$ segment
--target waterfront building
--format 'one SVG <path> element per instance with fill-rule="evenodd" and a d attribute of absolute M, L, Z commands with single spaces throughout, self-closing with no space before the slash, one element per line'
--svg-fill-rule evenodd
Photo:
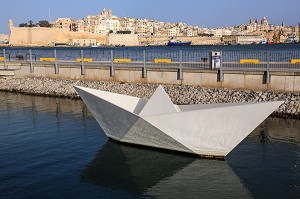
<path fill-rule="evenodd" d="M 112 18 L 113 17 L 112 12 L 112 10 L 107 10 L 104 8 L 102 12 L 101 10 L 100 17 L 100 18 L 107 19 Z"/>
<path fill-rule="evenodd" d="M 104 8 L 99 15 L 87 15 L 89 16 L 82 18 L 84 19 L 75 20 L 68 18 L 59 18 L 56 20 L 51 22 L 53 28 L 67 29 L 67 28 L 74 32 L 88 32 L 102 34 L 106 34 L 111 30 L 115 31 L 119 30 L 119 22 L 116 17 L 112 15 L 112 11 L 111 10 L 107 10 Z"/>
<path fill-rule="evenodd" d="M 249 30 L 248 28 L 249 32 L 256 32 L 258 27 L 258 22 L 257 24 L 258 20 L 256 20 L 258 19 L 254 20 L 251 18 L 250 17 Z"/>
<path fill-rule="evenodd" d="M 179 27 L 173 27 L 169 29 L 168 34 L 170 37 L 174 37 L 179 36 L 180 31 Z"/>
<path fill-rule="evenodd" d="M 94 46 L 99 45 L 99 44 L 95 38 L 93 39 L 94 38 L 81 39 L 77 38 L 75 39 L 70 39 L 68 44 L 71 46 Z"/>
<path fill-rule="evenodd" d="M 300 22 L 295 26 L 286 26 L 283 22 L 280 26 L 276 26 L 269 23 L 266 17 L 262 17 L 260 24 L 258 19 L 253 20 L 251 16 L 248 24 L 244 24 L 232 27 L 214 28 L 201 28 L 193 26 L 189 26 L 183 22 L 175 23 L 163 22 L 154 20 L 120 17 L 114 16 L 111 10 L 104 9 L 97 15 L 89 15 L 81 19 L 61 18 L 51 22 L 52 29 L 56 29 L 65 30 L 59 34 L 66 35 L 70 38 L 59 37 L 64 41 L 69 41 L 70 44 L 75 45 L 88 45 L 95 42 L 78 41 L 79 35 L 72 38 L 67 30 L 73 33 L 91 33 L 92 36 L 85 36 L 81 39 L 93 39 L 98 37 L 92 35 L 95 34 L 101 36 L 108 36 L 111 34 L 134 34 L 138 36 L 141 43 L 148 45 L 154 44 L 158 44 L 160 45 L 167 42 L 172 37 L 185 37 L 189 41 L 193 39 L 187 37 L 202 37 L 193 42 L 193 44 L 216 44 L 212 41 L 219 41 L 224 38 L 225 43 L 249 43 L 251 39 L 249 36 L 262 36 L 266 39 L 271 39 L 276 38 L 276 41 L 281 41 L 280 36 L 284 36 L 285 38 L 292 34 L 299 35 Z M 38 29 L 22 30 L 25 31 L 24 36 L 28 32 L 30 40 L 24 38 L 19 41 L 14 36 L 14 41 L 18 43 L 31 43 L 36 39 L 32 35 L 32 30 L 36 30 Z M 246 37 L 244 38 L 237 39 L 237 37 L 242 35 Z M 108 41 L 112 41 L 116 39 L 114 36 Z M 207 43 L 203 42 L 203 38 L 206 38 Z M 229 35 L 237 36 L 232 38 L 225 36 L 231 36 Z M 57 39 L 50 39 L 54 42 Z M 13 27 L 13 23 L 8 26 Z M 152 38 L 157 36 L 157 40 Z M 153 37 L 148 40 L 145 38 Z M 22 31 L 19 28 L 17 32 Z M 128 41 L 133 39 L 129 37 Z M 102 43 L 102 39 L 98 43 Z M 40 29 L 44 31 L 46 29 Z M 163 38 L 167 38 L 164 41 Z"/>
<path fill-rule="evenodd" d="M 9 41 L 9 36 L 5 34 L 0 34 L 0 44 L 7 44 Z"/>
<path fill-rule="evenodd" d="M 99 20 L 98 16 L 96 16 L 88 15 L 87 17 L 83 19 L 84 23 L 84 31 L 87 32 L 95 33 L 95 25 L 99 23 L 98 20 Z"/>
<path fill-rule="evenodd" d="M 186 32 L 186 36 L 191 37 L 196 35 L 194 30 L 192 29 L 188 29 Z"/>
<path fill-rule="evenodd" d="M 80 20 L 72 20 L 71 26 L 71 30 L 69 31 L 78 32 L 84 32 L 84 22 L 81 18 Z"/>
<path fill-rule="evenodd" d="M 122 18 L 118 18 L 120 25 L 119 30 L 122 31 L 130 31 L 131 34 L 135 34 L 135 28 L 134 23 L 135 25 L 135 20 L 136 19 L 132 18 L 120 17 Z"/>
<path fill-rule="evenodd" d="M 268 31 L 269 29 L 269 24 L 265 16 L 261 21 L 261 25 L 260 30 L 263 31 Z"/>
<path fill-rule="evenodd" d="M 52 22 L 51 21 L 52 27 L 56 28 L 65 29 L 71 29 L 72 19 L 70 18 L 58 18 L 56 21 Z"/>
<path fill-rule="evenodd" d="M 262 35 L 227 35 L 222 37 L 222 42 L 225 44 L 233 45 L 240 44 L 251 44 L 255 42 L 266 42 L 266 38 Z"/>
<path fill-rule="evenodd" d="M 100 22 L 100 23 L 95 25 L 95 33 L 98 34 L 106 34 L 107 32 L 106 21 L 104 20 Z"/>
<path fill-rule="evenodd" d="M 254 42 L 266 42 L 266 38 L 262 35 L 239 35 L 241 36 L 237 36 L 236 39 L 236 43 L 239 44 L 252 44 Z"/>
<path fill-rule="evenodd" d="M 148 20 L 146 19 L 136 19 L 135 22 L 134 27 L 135 25 L 135 30 L 136 34 L 138 34 L 140 36 L 147 36 L 151 35 L 150 26 L 150 24 Z"/>
<path fill-rule="evenodd" d="M 110 18 L 111 19 L 105 19 L 101 20 L 100 25 L 99 23 L 99 28 L 98 33 L 102 34 L 115 33 L 120 30 L 120 24 L 119 20 Z"/>

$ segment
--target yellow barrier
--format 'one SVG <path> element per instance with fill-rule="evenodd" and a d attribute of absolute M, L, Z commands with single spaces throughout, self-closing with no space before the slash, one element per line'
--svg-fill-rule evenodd
<path fill-rule="evenodd" d="M 92 58 L 84 58 L 83 61 L 86 62 L 92 62 Z M 77 62 L 81 62 L 83 60 L 81 58 L 77 58 L 76 61 Z"/>
<path fill-rule="evenodd" d="M 295 64 L 300 63 L 300 59 L 292 59 L 291 62 L 291 64 Z"/>
<path fill-rule="evenodd" d="M 113 60 L 115 61 L 113 62 L 118 63 L 131 63 L 131 59 L 127 58 L 117 58 Z"/>
<path fill-rule="evenodd" d="M 250 63 L 259 64 L 259 60 L 257 59 L 241 59 L 240 62 L 241 64 Z"/>
<path fill-rule="evenodd" d="M 41 63 L 42 62 L 46 61 L 50 62 L 54 62 L 55 60 L 55 58 L 40 58 Z"/>
<path fill-rule="evenodd" d="M 4 61 L 4 57 L 0 57 L 0 61 Z"/>
<path fill-rule="evenodd" d="M 171 63 L 172 62 L 171 59 L 154 59 L 154 63 Z"/>

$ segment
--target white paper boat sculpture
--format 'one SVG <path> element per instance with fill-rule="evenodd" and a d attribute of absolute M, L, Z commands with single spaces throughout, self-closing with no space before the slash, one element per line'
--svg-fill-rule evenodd
<path fill-rule="evenodd" d="M 88 107 L 107 136 L 114 140 L 122 142 L 147 146 L 170 150 L 197 154 L 204 157 L 217 158 L 223 158 L 232 150 L 275 110 L 283 103 L 282 101 L 251 103 L 234 103 L 212 104 L 190 105 L 174 105 L 165 91 L 160 85 L 150 99 L 145 99 L 77 86 L 74 87 Z"/>

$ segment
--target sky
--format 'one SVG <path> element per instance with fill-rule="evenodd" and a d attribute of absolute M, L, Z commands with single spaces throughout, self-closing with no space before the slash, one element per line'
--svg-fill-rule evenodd
<path fill-rule="evenodd" d="M 187 0 L 1 0 L 0 19 L 0 34 L 9 34 L 8 21 L 10 18 L 14 21 L 14 25 L 17 26 L 21 23 L 25 23 L 31 20 L 35 23 L 41 20 L 54 20 L 58 18 L 65 18 L 80 19 L 88 15 L 98 15 L 104 8 L 112 10 L 113 15 L 120 17 L 129 17 L 155 20 L 174 23 L 181 22 L 194 26 L 214 28 L 218 27 L 233 26 L 243 24 L 248 24 L 250 17 L 261 20 L 265 16 L 271 24 L 279 25 L 284 21 L 286 25 L 296 25 L 300 20 L 300 14 L 299 10 L 300 4 L 300 0 L 287 0 L 283 1 L 271 0 Z"/>

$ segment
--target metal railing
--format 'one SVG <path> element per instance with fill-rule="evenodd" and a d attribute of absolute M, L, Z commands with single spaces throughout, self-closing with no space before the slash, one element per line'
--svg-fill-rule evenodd
<path fill-rule="evenodd" d="M 218 70 L 221 78 L 223 72 L 230 71 L 240 71 L 265 72 L 268 78 L 270 72 L 300 72 L 300 50 L 295 50 L 291 51 L 285 50 L 273 50 L 267 51 L 263 50 L 239 51 L 222 51 L 220 59 L 221 63 L 220 68 L 213 68 L 211 61 L 211 51 L 207 50 L 199 50 L 195 48 L 184 50 L 180 49 L 158 48 L 153 48 L 88 48 L 84 49 L 70 48 L 62 48 L 52 49 L 54 48 L 20 49 L 16 50 L 12 49 L 3 49 L 3 53 L 1 53 L 5 68 L 7 69 L 7 61 L 24 61 L 30 63 L 31 72 L 34 72 L 34 63 L 43 60 L 50 62 L 52 61 L 55 69 L 55 74 L 59 73 L 59 66 L 63 64 L 65 66 L 69 64 L 71 66 L 80 64 L 82 73 L 80 74 L 85 75 L 85 67 L 93 66 L 94 67 L 110 67 L 111 72 L 111 76 L 114 76 L 114 70 L 119 67 L 128 68 L 137 67 L 142 68 L 143 73 L 143 77 L 147 77 L 147 68 L 151 68 L 166 69 L 166 68 L 178 70 L 178 79 L 182 79 L 182 69 L 196 70 Z M 18 60 L 25 55 L 25 60 Z"/>

